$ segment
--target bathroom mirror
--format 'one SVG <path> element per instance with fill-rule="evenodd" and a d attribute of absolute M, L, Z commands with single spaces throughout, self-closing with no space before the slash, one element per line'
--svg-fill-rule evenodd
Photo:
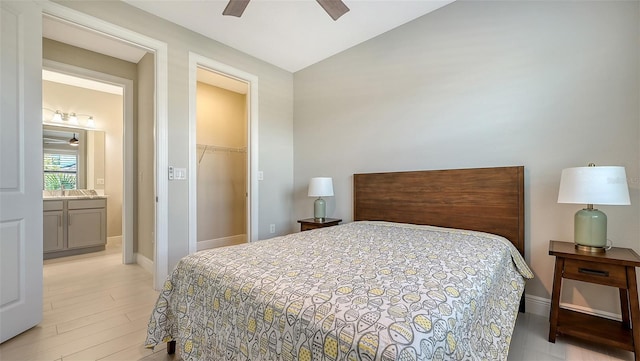
<path fill-rule="evenodd" d="M 43 190 L 77 189 L 87 189 L 104 190 L 105 184 L 105 135 L 104 131 L 79 129 L 60 126 L 43 125 Z"/>

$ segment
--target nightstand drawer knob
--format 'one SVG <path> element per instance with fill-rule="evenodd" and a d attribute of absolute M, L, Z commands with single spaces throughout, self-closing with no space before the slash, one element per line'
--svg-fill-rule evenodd
<path fill-rule="evenodd" d="M 607 271 L 596 270 L 584 268 L 578 268 L 578 272 L 581 273 L 589 275 L 605 277 L 609 277 L 609 272 Z"/>

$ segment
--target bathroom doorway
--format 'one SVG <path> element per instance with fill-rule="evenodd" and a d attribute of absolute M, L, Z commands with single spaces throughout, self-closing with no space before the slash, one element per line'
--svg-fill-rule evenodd
<path fill-rule="evenodd" d="M 107 197 L 107 238 L 110 244 L 122 244 L 122 262 L 126 264 L 137 263 L 154 275 L 158 272 L 156 252 L 164 243 L 156 238 L 156 208 L 157 204 L 155 194 L 156 185 L 155 168 L 157 143 L 152 134 L 160 134 L 161 127 L 156 128 L 157 111 L 155 107 L 158 88 L 157 79 L 158 53 L 121 37 L 107 36 L 100 31 L 78 24 L 84 19 L 80 16 L 71 20 L 47 12 L 57 13 L 59 9 L 54 6 L 42 15 L 43 79 L 59 87 L 74 87 L 76 93 L 43 101 L 43 121 L 51 120 L 56 111 L 68 114 L 76 113 L 79 127 L 102 130 L 105 135 L 106 169 L 101 177 L 83 187 L 101 190 Z M 101 98 L 99 94 L 108 94 L 119 98 L 109 102 Z M 154 282 L 155 286 L 166 277 L 161 271 Z M 102 108 L 100 115 L 95 112 Z M 123 36 L 133 35 L 125 32 Z M 137 84 L 134 91 L 134 80 Z M 88 123 L 90 116 L 92 124 Z"/>
<path fill-rule="evenodd" d="M 128 170 L 125 159 L 132 158 L 134 144 L 124 136 L 131 131 L 133 124 L 133 114 L 132 81 L 50 60 L 43 59 L 43 148 L 46 154 L 56 148 L 57 144 L 50 144 L 55 137 L 46 134 L 60 132 L 73 132 L 73 137 L 78 139 L 78 181 L 74 186 L 69 188 L 90 190 L 106 197 L 106 234 L 107 244 L 122 245 L 123 264 L 136 262 L 133 253 L 133 234 L 127 231 L 131 224 L 126 215 L 132 213 L 132 172 Z M 60 252 L 60 256 L 82 253 L 80 250 Z M 101 141 L 96 143 L 96 134 Z"/>
<path fill-rule="evenodd" d="M 125 250 L 125 255 L 134 255 L 134 242 L 126 242 L 127 235 L 131 234 L 131 240 L 137 227 L 137 244 L 138 248 L 134 259 L 125 259 L 125 263 L 138 263 L 153 273 L 154 289 L 161 290 L 169 272 L 169 256 L 168 233 L 169 228 L 168 205 L 168 177 L 160 177 L 168 168 L 168 47 L 166 43 L 128 29 L 103 21 L 98 21 L 93 17 L 52 2 L 43 2 L 41 6 L 41 13 L 44 19 L 51 18 L 61 31 L 57 32 L 60 41 L 101 54 L 108 54 L 115 58 L 129 55 L 140 49 L 143 53 L 144 67 L 137 77 L 138 132 L 140 132 L 140 115 L 142 111 L 152 130 L 144 129 L 145 134 L 152 134 L 149 147 L 150 171 L 141 176 L 147 188 L 152 190 L 151 204 L 144 207 L 152 223 L 149 228 L 140 229 L 139 216 L 134 228 L 135 214 L 128 212 L 128 206 L 123 211 L 123 220 L 127 222 L 124 247 L 132 247 L 131 251 Z M 142 232 L 149 241 L 150 256 L 140 257 L 140 236 Z M 128 156 L 125 151 L 125 168 L 131 170 L 132 181 L 141 178 L 133 172 L 135 155 Z M 125 131 L 125 143 L 132 144 L 134 133 Z M 134 194 L 133 181 L 125 187 L 124 192 Z M 92 61 L 91 56 L 74 59 L 73 64 L 77 61 Z M 48 37 L 47 30 L 43 23 L 43 37 Z M 145 107 L 141 109 L 141 94 Z M 141 210 L 140 198 L 136 209 Z M 139 79 L 142 73 L 144 82 Z M 132 196 L 129 203 L 133 205 Z M 141 139 L 137 139 L 139 147 Z"/>

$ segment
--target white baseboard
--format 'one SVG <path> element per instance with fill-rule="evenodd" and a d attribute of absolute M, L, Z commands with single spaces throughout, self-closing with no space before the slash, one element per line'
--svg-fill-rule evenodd
<path fill-rule="evenodd" d="M 154 262 L 140 253 L 135 253 L 134 256 L 137 264 L 141 266 L 144 270 L 153 275 L 155 271 Z"/>
<path fill-rule="evenodd" d="M 525 308 L 527 313 L 548 317 L 550 313 L 551 301 L 552 300 L 540 297 L 526 294 L 525 297 Z M 594 309 L 587 307 L 564 303 L 560 303 L 560 307 L 567 309 L 580 312 L 613 320 L 620 321 L 622 316 L 619 314 Z"/>
<path fill-rule="evenodd" d="M 206 240 L 197 242 L 197 251 L 213 248 L 226 246 L 238 244 L 247 242 L 246 234 L 240 234 L 232 236 Z"/>
<path fill-rule="evenodd" d="M 107 237 L 107 244 L 112 245 L 122 245 L 122 237 L 120 234 L 119 236 L 115 236 Z"/>

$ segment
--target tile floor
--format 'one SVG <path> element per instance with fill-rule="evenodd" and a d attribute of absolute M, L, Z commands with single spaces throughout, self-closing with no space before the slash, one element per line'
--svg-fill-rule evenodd
<path fill-rule="evenodd" d="M 121 245 L 109 244 L 106 251 L 85 255 L 44 261 L 44 319 L 40 325 L 0 345 L 0 360 L 7 361 L 37 360 L 54 361 L 81 360 L 108 360 L 179 361 L 180 357 L 167 355 L 164 344 L 152 351 L 143 347 L 148 317 L 158 294 L 152 288 L 152 276 L 137 265 L 121 265 Z M 600 360 L 604 361 L 621 360 L 633 360 L 633 353 L 560 337 L 555 344 L 547 343 L 548 321 L 546 317 L 530 314 L 520 314 L 515 328 L 508 360 L 517 361 Z"/>
<path fill-rule="evenodd" d="M 571 338 L 558 336 L 555 344 L 548 342 L 549 323 L 547 317 L 527 313 L 519 314 L 512 339 L 508 360 L 513 361 L 559 361 L 563 360 L 570 361 L 597 361 L 634 360 L 634 353 L 614 348 L 601 346 Z"/>
<path fill-rule="evenodd" d="M 176 358 L 167 357 L 165 346 L 156 348 L 155 352 L 143 347 L 148 319 L 158 294 L 152 287 L 152 276 L 139 266 L 122 264 L 121 244 L 109 244 L 105 251 L 85 255 L 61 258 L 44 261 L 43 274 L 43 320 L 39 325 L 16 337 L 0 344 L 0 361 L 43 360 L 49 361 L 86 360 L 148 360 L 171 360 Z"/>

